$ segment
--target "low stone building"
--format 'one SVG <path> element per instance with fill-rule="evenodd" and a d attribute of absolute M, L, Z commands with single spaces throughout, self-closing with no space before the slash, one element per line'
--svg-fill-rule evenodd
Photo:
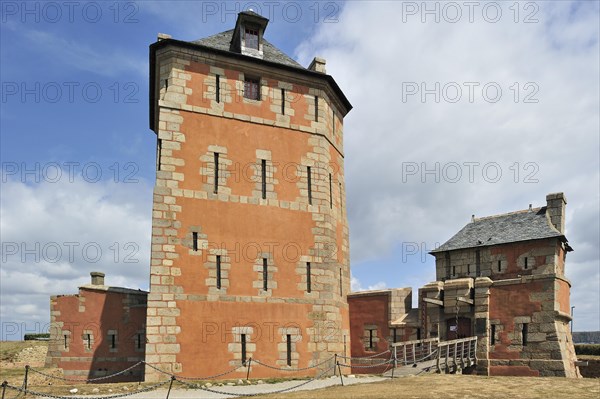
<path fill-rule="evenodd" d="M 390 347 L 391 343 L 420 339 L 420 330 L 418 320 L 418 309 L 412 309 L 412 288 L 399 288 L 397 289 L 374 290 L 349 293 L 348 298 L 350 317 L 351 351 L 352 357 L 358 357 L 387 359 L 391 356 L 386 352 Z M 364 373 L 383 372 L 387 366 L 367 368 L 352 368 L 352 373 Z"/>
<path fill-rule="evenodd" d="M 50 300 L 51 319 L 50 338 L 45 367 L 63 368 L 65 377 L 76 379 L 87 379 L 103 377 L 126 369 L 145 359 L 145 328 L 147 301 L 146 291 L 104 285 L 104 273 L 91 272 L 91 284 L 79 287 L 79 294 L 52 296 Z M 144 381 L 144 367 L 141 365 L 105 382 L 132 381 Z"/>
<path fill-rule="evenodd" d="M 448 241 L 431 253 L 436 259 L 436 281 L 419 288 L 419 305 L 417 323 L 407 323 L 402 331 L 402 339 L 433 338 L 448 340 L 473 336 L 478 336 L 478 354 L 477 373 L 487 375 L 543 376 L 577 377 L 580 373 L 575 365 L 576 357 L 570 330 L 570 282 L 565 276 L 565 254 L 572 250 L 565 236 L 565 213 L 566 199 L 562 192 L 546 196 L 547 205 L 490 217 L 475 218 Z M 384 303 L 394 307 L 393 301 L 383 299 L 387 296 L 391 298 L 394 290 L 354 293 L 349 296 L 351 322 L 352 356 L 362 356 L 366 354 L 367 337 L 387 338 L 387 343 L 392 342 L 388 333 L 394 324 L 392 314 L 404 313 L 409 321 L 414 313 L 404 300 L 395 310 L 380 311 Z M 385 345 L 377 340 L 372 349 L 385 350 Z"/>

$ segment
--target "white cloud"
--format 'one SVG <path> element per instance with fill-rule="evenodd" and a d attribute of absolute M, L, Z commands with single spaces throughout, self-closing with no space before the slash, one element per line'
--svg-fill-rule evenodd
<path fill-rule="evenodd" d="M 52 60 L 68 60 L 68 66 L 79 70 L 93 73 L 101 76 L 114 77 L 132 73 L 140 77 L 147 77 L 148 71 L 148 62 L 146 58 L 138 58 L 117 48 L 113 45 L 101 48 L 93 47 L 89 44 L 80 41 L 75 38 L 65 38 L 55 33 L 28 28 L 24 29 L 20 24 L 8 23 L 4 27 L 21 35 L 30 46 L 35 46 L 36 51 L 44 54 Z M 97 47 L 100 42 L 96 42 Z"/>
<path fill-rule="evenodd" d="M 598 2 L 541 2 L 535 16 L 539 23 L 521 23 L 532 10 L 522 10 L 517 24 L 509 3 L 503 3 L 503 16 L 498 23 L 489 23 L 476 11 L 473 24 L 464 17 L 459 23 L 433 22 L 431 16 L 422 24 L 420 14 L 402 20 L 402 2 L 346 2 L 338 24 L 323 24 L 316 33 L 297 48 L 296 55 L 304 65 L 316 54 L 326 57 L 328 73 L 332 74 L 355 107 L 345 120 L 345 141 L 347 200 L 350 223 L 352 268 L 356 278 L 389 281 L 401 269 L 388 267 L 376 275 L 369 265 L 390 255 L 403 242 L 424 243 L 429 250 L 437 243 L 443 243 L 467 223 L 472 215 L 491 215 L 545 204 L 545 194 L 562 190 L 568 197 L 567 235 L 576 252 L 568 255 L 567 276 L 573 279 L 573 305 L 589 313 L 576 315 L 576 328 L 598 329 L 599 280 L 588 278 L 597 275 L 599 260 L 599 123 Z M 486 101 L 481 89 L 486 83 L 502 89 L 502 95 L 496 103 Z M 440 88 L 439 103 L 431 94 L 407 96 L 406 89 L 434 89 L 437 81 Z M 417 264 L 409 279 L 414 282 L 414 274 L 420 274 L 422 285 L 430 280 L 432 271 L 419 269 Z M 450 89 L 457 86 L 462 89 L 462 99 L 454 104 L 449 99 L 455 95 Z M 473 102 L 469 102 L 469 81 L 478 83 Z M 471 182 L 467 162 L 478 162 Z M 418 167 L 417 174 L 407 174 L 411 167 Z M 537 103 L 523 102 L 529 94 Z M 453 184 L 457 169 L 463 174 Z M 494 182 L 497 168 L 503 174 Z M 426 173 L 436 167 L 439 162 L 439 172 Z"/>
<path fill-rule="evenodd" d="M 351 276 L 351 291 L 354 292 L 369 290 L 381 290 L 387 288 L 387 284 L 385 282 L 381 281 L 378 282 L 374 284 L 367 286 L 367 288 L 364 288 L 358 278 Z"/>
<path fill-rule="evenodd" d="M 19 325 L 19 334 L 37 328 L 30 323 L 39 322 L 43 325 L 49 321 L 49 295 L 77 293 L 77 286 L 89 283 L 91 270 L 105 272 L 107 285 L 147 289 L 149 272 L 152 188 L 143 181 L 133 184 L 107 182 L 89 183 L 77 178 L 72 183 L 66 178 L 54 183 L 43 183 L 32 185 L 10 180 L 3 184 L 0 210 L 2 238 L 2 267 L 0 271 L 2 330 L 3 335 L 11 331 L 12 325 Z"/>

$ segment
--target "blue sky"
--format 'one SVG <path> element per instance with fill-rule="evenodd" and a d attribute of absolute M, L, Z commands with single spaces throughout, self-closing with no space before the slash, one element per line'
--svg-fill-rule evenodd
<path fill-rule="evenodd" d="M 0 306 L 3 339 L 45 327 L 49 317 L 48 295 L 75 292 L 77 286 L 87 282 L 91 270 L 106 270 L 108 284 L 147 288 L 148 276 L 152 189 L 155 167 L 155 137 L 148 127 L 148 48 L 160 31 L 182 40 L 193 40 L 233 28 L 237 12 L 251 7 L 270 19 L 265 38 L 307 67 L 315 54 L 327 59 L 327 72 L 333 75 L 355 107 L 345 120 L 347 202 L 351 233 L 351 261 L 354 288 L 417 287 L 435 279 L 433 258 L 413 249 L 429 250 L 448 239 L 475 215 L 482 216 L 545 205 L 545 194 L 563 190 L 567 196 L 567 236 L 575 250 L 567 259 L 567 275 L 572 281 L 572 301 L 575 308 L 575 330 L 600 330 L 599 179 L 599 75 L 598 2 L 474 2 L 471 9 L 460 2 L 278 2 L 108 1 L 64 3 L 62 2 L 1 2 L 1 145 L 2 177 L 0 234 L 3 247 Z"/>

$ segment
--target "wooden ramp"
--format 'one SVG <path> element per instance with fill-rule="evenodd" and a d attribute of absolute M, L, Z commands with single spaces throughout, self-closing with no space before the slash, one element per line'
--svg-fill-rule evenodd
<path fill-rule="evenodd" d="M 477 337 L 472 337 L 441 342 L 436 339 L 429 339 L 396 343 L 392 344 L 392 355 L 395 367 L 384 373 L 384 376 L 392 377 L 421 374 L 425 372 L 450 373 L 460 372 L 464 368 L 470 367 L 475 365 L 477 361 L 476 355 L 477 343 Z"/>

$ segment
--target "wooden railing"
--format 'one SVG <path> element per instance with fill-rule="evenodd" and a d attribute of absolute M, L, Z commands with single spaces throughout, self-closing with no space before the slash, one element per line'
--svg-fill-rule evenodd
<path fill-rule="evenodd" d="M 475 365 L 477 361 L 476 355 L 477 345 L 477 337 L 470 337 L 461 339 L 439 342 L 436 363 L 436 368 L 438 373 L 445 371 L 447 372 L 454 371 Z"/>
<path fill-rule="evenodd" d="M 411 365 L 415 368 L 419 365 L 420 369 L 426 370 L 435 369 L 438 373 L 445 372 L 454 372 L 475 365 L 477 361 L 476 355 L 477 345 L 477 337 L 466 338 L 448 341 L 440 341 L 436 338 L 412 341 L 400 342 L 391 344 L 391 348 L 394 362 L 394 368 Z"/>
<path fill-rule="evenodd" d="M 402 365 L 415 364 L 432 358 L 432 354 L 437 350 L 439 341 L 437 338 L 431 338 L 429 339 L 419 340 L 400 342 L 391 344 L 394 358 L 396 361 L 396 365 L 400 364 Z"/>

